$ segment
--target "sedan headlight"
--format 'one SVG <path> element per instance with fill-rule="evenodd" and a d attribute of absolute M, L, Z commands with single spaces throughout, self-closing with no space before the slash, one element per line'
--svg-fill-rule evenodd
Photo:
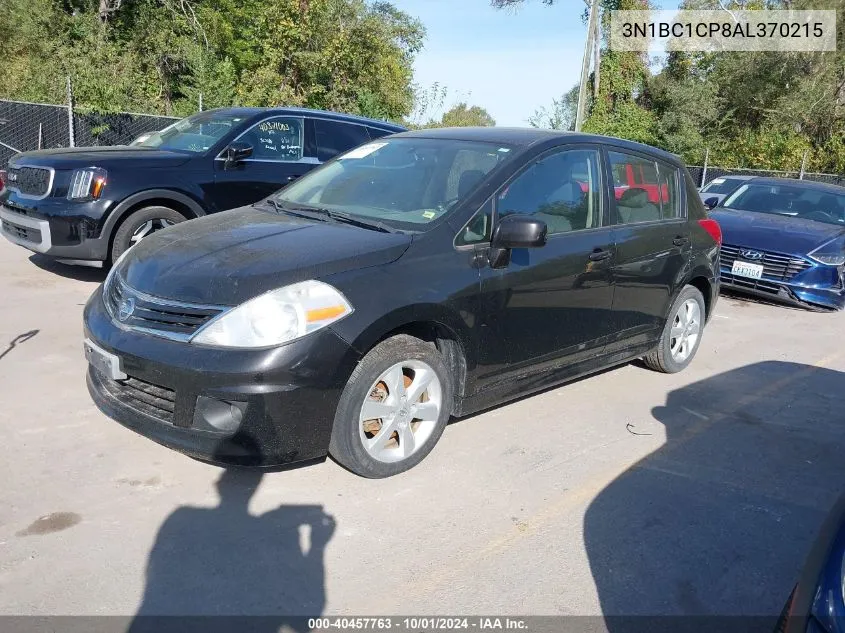
<path fill-rule="evenodd" d="M 330 285 L 314 280 L 310 280 L 280 288 L 258 296 L 220 315 L 201 328 L 191 339 L 192 343 L 223 347 L 258 348 L 275 346 L 295 340 L 329 325 L 352 313 L 353 308 L 342 294 Z"/>
<path fill-rule="evenodd" d="M 73 173 L 68 191 L 67 196 L 68 200 L 82 201 L 97 200 L 101 195 L 107 180 L 107 175 L 106 171 L 100 168 L 93 167 L 75 170 Z"/>
<path fill-rule="evenodd" d="M 810 258 L 823 264 L 834 266 L 840 266 L 845 265 L 845 240 L 841 237 L 837 237 L 824 244 L 808 254 Z"/>

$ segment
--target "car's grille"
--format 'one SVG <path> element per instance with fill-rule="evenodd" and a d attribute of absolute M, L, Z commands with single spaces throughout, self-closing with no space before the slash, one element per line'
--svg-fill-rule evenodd
<path fill-rule="evenodd" d="M 763 276 L 779 281 L 788 281 L 801 272 L 811 267 L 811 263 L 804 259 L 784 254 L 767 251 L 756 251 L 764 254 L 762 260 L 750 260 L 741 257 L 739 253 L 744 247 L 723 244 L 721 248 L 721 263 L 724 277 L 726 269 L 729 274 L 736 259 L 755 264 L 763 264 Z M 755 280 L 746 280 L 752 284 Z"/>
<path fill-rule="evenodd" d="M 35 243 L 40 244 L 42 240 L 41 231 L 37 229 L 30 228 L 22 226 L 3 220 L 2 223 L 2 230 L 13 237 Z"/>
<path fill-rule="evenodd" d="M 203 325 L 227 308 L 226 307 L 191 304 L 151 296 L 131 288 L 116 274 L 104 290 L 104 300 L 111 316 L 124 326 L 179 340 L 186 340 Z"/>
<path fill-rule="evenodd" d="M 7 171 L 6 182 L 8 188 L 16 191 L 22 194 L 35 197 L 45 197 L 49 192 L 53 173 L 50 169 L 25 166 L 14 167 L 10 166 Z"/>
<path fill-rule="evenodd" d="M 175 404 L 175 390 L 153 384 L 131 376 L 125 380 L 117 381 L 102 377 L 102 384 L 110 395 L 133 409 L 167 423 L 173 423 Z"/>

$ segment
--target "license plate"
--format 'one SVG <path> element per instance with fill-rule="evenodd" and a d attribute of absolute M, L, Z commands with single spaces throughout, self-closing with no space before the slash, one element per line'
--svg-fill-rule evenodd
<path fill-rule="evenodd" d="M 763 274 L 764 269 L 763 265 L 736 260 L 733 264 L 732 269 L 732 274 L 743 277 L 754 279 L 761 279 Z"/>
<path fill-rule="evenodd" d="M 104 350 L 88 339 L 84 340 L 84 349 L 86 358 L 90 364 L 103 374 L 113 380 L 122 380 L 128 378 L 127 374 L 123 373 L 120 368 L 120 361 L 119 357 Z"/>

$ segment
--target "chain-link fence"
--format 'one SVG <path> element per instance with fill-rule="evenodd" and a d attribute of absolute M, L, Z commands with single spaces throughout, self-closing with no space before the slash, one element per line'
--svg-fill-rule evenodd
<path fill-rule="evenodd" d="M 68 116 L 69 109 L 68 105 L 56 105 L 0 100 L 0 168 L 5 167 L 11 157 L 17 153 L 40 149 L 59 148 L 73 146 L 96 146 L 128 144 L 141 134 L 159 130 L 174 122 L 178 118 L 131 113 L 119 113 L 103 114 L 72 111 L 72 118 Z"/>
<path fill-rule="evenodd" d="M 794 178 L 845 186 L 845 175 L 839 174 L 817 173 L 810 172 L 766 170 L 758 169 L 730 168 L 695 166 L 687 166 L 694 181 L 698 186 L 702 186 L 714 178 L 733 175 L 741 175 L 784 178 Z"/>

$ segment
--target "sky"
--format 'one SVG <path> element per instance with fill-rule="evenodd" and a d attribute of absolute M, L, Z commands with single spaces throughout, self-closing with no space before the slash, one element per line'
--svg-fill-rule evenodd
<path fill-rule="evenodd" d="M 526 126 L 528 118 L 540 107 L 549 106 L 578 81 L 587 29 L 581 19 L 585 4 L 580 0 L 559 0 L 550 7 L 537 0 L 528 0 L 518 9 L 497 10 L 491 7 L 489 0 L 390 0 L 396 7 L 421 20 L 427 31 L 424 50 L 418 54 L 415 63 L 415 82 L 425 88 L 436 82 L 448 89 L 443 110 L 463 101 L 486 108 L 499 126 Z M 655 3 L 673 9 L 678 3 L 666 1 Z M 431 115 L 438 119 L 441 111 Z"/>

